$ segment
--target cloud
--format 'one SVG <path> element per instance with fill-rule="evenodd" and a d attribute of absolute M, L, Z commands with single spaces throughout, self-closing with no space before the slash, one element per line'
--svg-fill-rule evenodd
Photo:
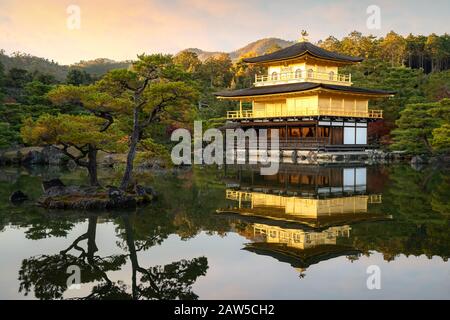
<path fill-rule="evenodd" d="M 446 23 L 450 10 L 448 1 L 435 0 L 432 6 L 416 1 L 393 1 L 344 0 L 339 2 L 327 0 L 313 2 L 301 0 L 290 1 L 248 0 L 225 0 L 221 1 L 197 0 L 41 0 L 1 0 L 0 5 L 0 26 L 2 35 L 0 46 L 10 52 L 18 50 L 53 59 L 62 63 L 72 63 L 81 59 L 105 57 L 121 60 L 133 58 L 140 52 L 159 52 L 174 53 L 187 47 L 198 47 L 205 50 L 222 51 L 231 51 L 259 38 L 276 36 L 289 40 L 297 39 L 301 29 L 308 29 L 312 39 L 316 41 L 331 34 L 341 37 L 356 29 L 366 33 L 370 31 L 365 29 L 366 7 L 376 1 L 382 8 L 382 34 L 392 29 L 404 34 L 411 31 L 425 33 L 433 32 L 440 33 L 447 31 Z M 69 30 L 66 25 L 68 16 L 66 9 L 71 4 L 79 5 L 81 9 L 81 30 Z"/>

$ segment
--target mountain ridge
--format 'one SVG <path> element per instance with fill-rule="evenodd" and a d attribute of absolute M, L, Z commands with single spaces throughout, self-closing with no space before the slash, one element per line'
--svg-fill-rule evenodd
<path fill-rule="evenodd" d="M 251 52 L 255 53 L 257 55 L 261 55 L 265 53 L 273 47 L 278 46 L 284 48 L 293 44 L 295 42 L 281 39 L 279 38 L 271 37 L 257 40 L 246 45 L 245 46 L 230 52 L 212 51 L 205 51 L 201 49 L 197 48 L 188 48 L 179 52 L 187 51 L 196 53 L 201 61 L 205 61 L 207 59 L 224 53 L 229 55 L 231 60 L 236 61 L 242 56 Z"/>
<path fill-rule="evenodd" d="M 52 60 L 23 53 L 15 53 L 11 55 L 7 55 L 0 49 L 0 61 L 4 66 L 6 70 L 13 68 L 20 68 L 32 72 L 37 71 L 50 74 L 60 81 L 64 81 L 67 74 L 70 69 L 75 68 L 81 69 L 94 76 L 99 77 L 113 69 L 126 68 L 131 64 L 131 60 L 121 61 L 117 61 L 106 58 L 100 58 L 89 60 L 84 60 L 68 65 L 62 65 Z M 270 37 L 272 38 L 264 38 L 250 43 L 242 47 L 230 52 L 212 51 L 207 51 L 197 48 L 187 48 L 179 52 L 187 51 L 196 53 L 202 62 L 210 58 L 224 53 L 229 55 L 231 60 L 236 61 L 242 56 L 251 52 L 257 55 L 262 55 L 275 46 L 283 48 L 293 44 L 294 42 L 288 41 L 278 38 Z"/>

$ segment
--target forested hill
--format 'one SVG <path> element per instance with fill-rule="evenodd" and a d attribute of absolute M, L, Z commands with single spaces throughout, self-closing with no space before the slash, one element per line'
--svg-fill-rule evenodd
<path fill-rule="evenodd" d="M 107 73 L 108 71 L 116 69 L 127 69 L 131 65 L 131 61 L 127 61 L 119 62 L 109 59 L 103 58 L 93 60 L 85 61 L 81 61 L 77 63 L 69 66 L 73 68 L 78 68 L 83 70 L 89 74 L 94 76 L 99 77 Z"/>
<path fill-rule="evenodd" d="M 277 38 L 264 38 L 251 43 L 241 48 L 231 52 L 225 54 L 229 55 L 230 59 L 234 61 L 239 59 L 241 57 L 251 53 L 258 55 L 261 55 L 276 48 L 284 48 L 293 44 L 293 42 Z M 217 56 L 225 52 L 213 51 L 215 52 L 208 51 L 204 51 L 200 49 L 196 48 L 189 48 L 182 51 L 187 51 L 196 53 L 198 57 L 202 62 L 209 58 Z"/>
<path fill-rule="evenodd" d="M 427 36 L 411 34 L 405 37 L 391 31 L 384 37 L 378 38 L 370 35 L 366 36 L 359 32 L 355 31 L 340 40 L 332 36 L 318 42 L 320 46 L 326 49 L 354 56 L 361 56 L 367 59 L 378 59 L 388 62 L 393 66 L 404 66 L 416 69 L 423 69 L 425 73 L 436 72 L 450 69 L 450 34 L 439 35 L 433 34 Z M 110 70 L 121 68 L 126 68 L 130 65 L 130 61 L 119 62 L 105 58 L 86 61 L 81 61 L 70 66 L 62 65 L 50 60 L 23 53 L 15 53 L 9 56 L 0 49 L 0 62 L 6 71 L 15 68 L 23 69 L 31 73 L 37 72 L 53 76 L 57 81 L 65 81 L 68 71 L 72 68 L 81 69 L 95 78 L 100 77 Z M 182 50 L 196 53 L 200 61 L 205 61 L 209 58 L 216 58 L 227 54 L 231 60 L 235 62 L 242 56 L 251 55 L 260 55 L 286 47 L 293 44 L 293 42 L 277 38 L 267 38 L 258 40 L 232 52 L 206 51 L 196 48 Z"/>
<path fill-rule="evenodd" d="M 236 60 L 243 56 L 244 56 L 250 53 L 253 53 L 257 55 L 262 55 L 277 48 L 278 49 L 284 48 L 294 44 L 294 42 L 288 41 L 282 39 L 276 38 L 265 38 L 267 39 L 262 39 L 251 43 L 241 48 L 230 53 L 230 57 L 232 60 Z"/>
<path fill-rule="evenodd" d="M 129 61 L 122 61 L 120 62 L 105 58 L 100 58 L 92 60 L 84 60 L 69 66 L 65 65 L 61 65 L 54 61 L 24 53 L 16 52 L 11 55 L 7 55 L 0 49 L 0 62 L 4 67 L 5 71 L 14 68 L 23 69 L 31 73 L 38 72 L 42 74 L 47 74 L 52 76 L 57 80 L 61 82 L 65 81 L 69 70 L 75 68 L 82 70 L 94 77 L 100 77 L 109 71 L 115 69 L 127 68 L 132 63 Z M 292 44 L 291 42 L 276 38 L 268 38 L 256 41 L 234 51 L 227 53 L 232 60 L 236 60 L 240 57 L 251 52 L 260 55 L 274 48 L 283 48 Z M 209 58 L 219 56 L 223 52 L 209 52 L 194 48 L 186 49 L 186 50 L 197 54 L 200 60 L 204 61 Z"/>
<path fill-rule="evenodd" d="M 38 57 L 23 53 L 16 52 L 9 56 L 4 53 L 4 51 L 0 50 L 0 62 L 3 66 L 5 70 L 9 70 L 15 68 L 19 69 L 23 69 L 31 73 L 38 72 L 42 74 L 50 74 L 59 81 L 65 81 L 69 68 L 68 66 L 59 65 L 59 64 L 53 61 L 43 58 Z"/>
<path fill-rule="evenodd" d="M 7 55 L 2 51 L 0 49 L 0 62 L 6 71 L 14 68 L 23 69 L 32 74 L 37 73 L 53 76 L 57 81 L 64 82 L 70 69 L 74 68 L 82 70 L 95 77 L 100 77 L 109 71 L 115 69 L 127 68 L 131 62 L 127 61 L 121 62 L 117 62 L 113 60 L 102 58 L 86 61 L 81 61 L 69 66 L 65 65 L 61 65 L 54 61 L 38 57 L 23 53 L 14 53 L 11 55 Z"/>

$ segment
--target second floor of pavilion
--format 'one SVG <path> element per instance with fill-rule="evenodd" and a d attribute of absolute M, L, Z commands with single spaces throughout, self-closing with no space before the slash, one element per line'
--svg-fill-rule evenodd
<path fill-rule="evenodd" d="M 270 119 L 277 118 L 281 120 L 287 120 L 295 118 L 308 117 L 341 117 L 354 118 L 377 119 L 383 118 L 382 110 L 369 110 L 369 100 L 373 98 L 388 97 L 393 93 L 376 90 L 361 89 L 357 88 L 310 83 L 304 82 L 305 83 L 281 85 L 269 87 L 256 87 L 218 94 L 219 99 L 237 101 L 236 109 L 227 111 L 227 119 L 232 120 Z"/>

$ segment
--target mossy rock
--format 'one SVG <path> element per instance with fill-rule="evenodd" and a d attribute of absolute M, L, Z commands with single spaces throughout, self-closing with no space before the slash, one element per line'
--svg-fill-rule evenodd
<path fill-rule="evenodd" d="M 66 192 L 62 192 L 58 194 L 48 194 L 39 199 L 38 204 L 43 207 L 48 209 L 69 210 L 100 210 L 123 209 L 134 209 L 140 206 L 150 203 L 154 198 L 151 194 L 139 194 L 123 192 L 116 188 L 107 190 L 103 188 L 86 187 L 86 188 L 70 186 L 65 189 Z"/>

